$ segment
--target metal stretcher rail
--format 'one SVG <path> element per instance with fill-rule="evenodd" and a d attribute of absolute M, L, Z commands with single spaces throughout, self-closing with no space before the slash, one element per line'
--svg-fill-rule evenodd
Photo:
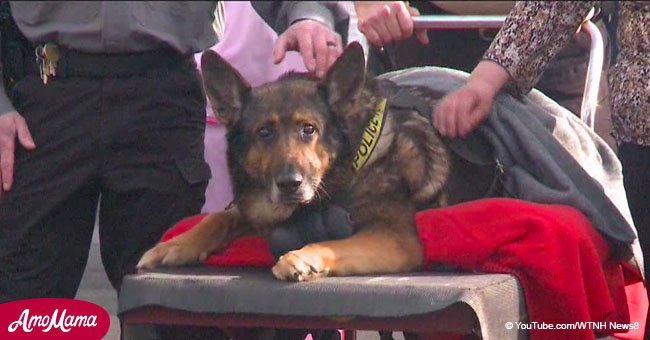
<path fill-rule="evenodd" d="M 414 28 L 419 29 L 472 29 L 482 28 L 499 29 L 505 20 L 506 16 L 500 15 L 425 15 L 421 16 L 413 16 Z"/>
<path fill-rule="evenodd" d="M 592 21 L 586 19 L 581 26 L 581 30 L 585 31 L 589 34 L 591 41 L 589 62 L 581 108 L 580 116 L 583 122 L 593 129 L 595 120 L 595 115 L 598 102 L 598 93 L 604 58 L 604 41 L 599 29 Z M 495 15 L 424 15 L 413 17 L 414 25 L 415 29 L 478 29 L 482 28 L 487 29 L 500 29 L 507 16 Z"/>

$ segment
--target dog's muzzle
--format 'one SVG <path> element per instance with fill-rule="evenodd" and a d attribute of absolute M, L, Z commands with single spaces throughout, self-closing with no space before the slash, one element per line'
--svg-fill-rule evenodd
<path fill-rule="evenodd" d="M 285 166 L 275 177 L 275 185 L 279 188 L 281 195 L 293 195 L 297 193 L 304 180 L 301 173 L 293 166 Z"/>
<path fill-rule="evenodd" d="M 304 177 L 302 173 L 293 166 L 285 166 L 274 178 L 274 183 L 271 195 L 271 201 L 278 203 L 302 203 L 310 201 L 313 197 L 315 192 L 313 188 L 309 184 L 310 180 Z"/>

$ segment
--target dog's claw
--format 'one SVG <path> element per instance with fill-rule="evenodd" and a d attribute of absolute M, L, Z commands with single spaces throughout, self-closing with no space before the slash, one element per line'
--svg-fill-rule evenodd
<path fill-rule="evenodd" d="M 136 267 L 138 270 L 153 269 L 159 266 L 181 266 L 200 262 L 208 256 L 205 252 L 201 252 L 196 248 L 181 244 L 167 242 L 157 244 L 155 247 L 147 251 L 141 258 Z"/>
<path fill-rule="evenodd" d="M 145 252 L 141 258 L 136 266 L 138 270 L 152 269 L 156 267 L 161 263 L 164 256 L 162 252 L 162 248 L 159 244 L 157 246 Z"/>
<path fill-rule="evenodd" d="M 275 277 L 281 280 L 301 282 L 327 276 L 329 271 L 324 267 L 322 259 L 313 257 L 306 254 L 301 254 L 301 250 L 296 250 L 283 255 L 272 269 L 272 271 Z"/>

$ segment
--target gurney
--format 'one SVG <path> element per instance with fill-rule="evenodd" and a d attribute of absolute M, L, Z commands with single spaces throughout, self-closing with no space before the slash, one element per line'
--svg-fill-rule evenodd
<path fill-rule="evenodd" d="M 123 316 L 125 325 L 142 323 L 200 325 L 243 327 L 365 329 L 411 330 L 424 333 L 449 332 L 475 335 L 485 339 L 526 339 L 527 331 L 505 327 L 506 323 L 528 321 L 521 286 L 513 276 L 500 274 L 438 273 L 433 272 L 362 277 L 330 278 L 308 283 L 291 284 L 275 280 L 267 269 L 190 267 L 158 270 L 125 277 L 120 294 L 118 312 Z M 442 78 L 467 77 L 456 71 L 428 67 L 428 76 L 435 74 Z M 550 105 L 542 94 L 534 91 L 530 98 L 541 106 Z M 624 218 L 628 217 L 623 196 L 623 203 L 618 205 Z M 628 242 L 631 235 L 617 234 L 621 242 Z M 387 76 L 409 77 L 407 70 Z M 582 117 L 593 124 L 586 108 Z M 346 338 L 354 338 L 354 332 L 349 331 Z M 588 85 L 595 84 L 599 82 L 587 81 Z"/>
<path fill-rule="evenodd" d="M 485 339 L 524 339 L 524 331 L 504 328 L 505 322 L 521 322 L 527 319 L 520 285 L 513 276 L 501 274 L 422 273 L 360 277 L 328 278 L 309 283 L 293 284 L 279 281 L 272 276 L 269 269 L 239 268 L 196 267 L 188 268 L 162 269 L 125 278 L 120 296 L 119 310 L 126 324 L 138 323 L 198 325 L 207 326 L 371 330 L 402 330 L 425 333 L 440 333 L 479 334 Z M 347 331 L 345 339 L 354 339 L 354 331 Z"/>

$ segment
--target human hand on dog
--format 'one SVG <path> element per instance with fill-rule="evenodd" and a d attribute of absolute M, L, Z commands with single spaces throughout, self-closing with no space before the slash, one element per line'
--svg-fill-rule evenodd
<path fill-rule="evenodd" d="M 15 142 L 17 138 L 23 147 L 29 150 L 33 150 L 36 146 L 24 118 L 17 111 L 11 111 L 0 116 L 0 178 L 2 182 L 2 188 L 0 191 L 0 197 L 3 191 L 9 191 L 12 187 L 14 176 Z"/>
<path fill-rule="evenodd" d="M 465 137 L 479 125 L 487 117 L 489 113 L 496 95 L 509 79 L 509 75 L 507 71 L 498 64 L 488 60 L 484 60 L 479 63 L 472 73 L 466 85 L 455 91 L 445 96 L 436 107 L 433 114 L 433 124 L 441 135 L 452 138 L 461 137 Z"/>
<path fill-rule="evenodd" d="M 294 23 L 283 33 L 279 37 L 277 41 L 273 52 L 275 64 L 280 62 L 284 59 L 286 52 L 292 50 L 300 52 L 307 70 L 316 74 L 317 77 L 322 78 L 326 72 L 333 64 L 342 52 L 342 41 L 339 34 L 330 29 L 325 25 L 319 22 L 309 19 L 305 19 Z"/>
<path fill-rule="evenodd" d="M 371 44 L 377 47 L 381 47 L 410 38 L 415 33 L 417 39 L 423 45 L 428 45 L 429 41 L 426 30 L 422 29 L 414 30 L 414 26 L 412 16 L 416 16 L 420 14 L 418 10 L 409 6 L 404 1 L 354 1 L 356 13 L 358 18 L 358 28 L 366 37 Z"/>

